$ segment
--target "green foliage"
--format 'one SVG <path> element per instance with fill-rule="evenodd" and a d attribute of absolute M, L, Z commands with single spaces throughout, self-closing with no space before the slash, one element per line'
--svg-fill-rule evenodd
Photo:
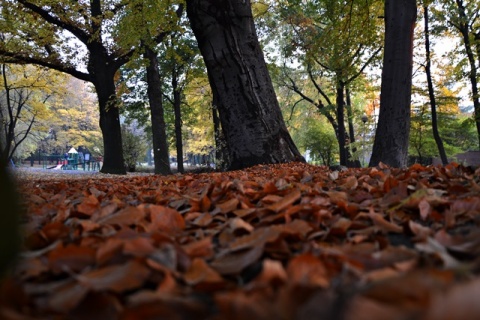
<path fill-rule="evenodd" d="M 136 169 L 137 163 L 142 160 L 145 156 L 148 148 L 145 137 L 143 132 L 135 132 L 132 128 L 122 124 L 122 143 L 124 155 L 125 165 L 130 172 L 134 172 Z"/>
<path fill-rule="evenodd" d="M 450 158 L 459 153 L 469 150 L 473 150 L 476 143 L 475 126 L 473 119 L 465 115 L 460 115 L 451 111 L 444 105 L 439 105 L 438 120 L 439 133 L 442 138 L 447 156 Z M 423 159 L 438 156 L 438 149 L 432 133 L 430 105 L 422 105 L 417 107 L 413 108 L 411 120 L 411 124 L 409 154 Z"/>
<path fill-rule="evenodd" d="M 310 156 L 313 163 L 329 166 L 334 164 L 338 158 L 338 143 L 333 129 L 324 122 L 314 121 L 307 121 L 306 129 L 301 134 L 299 138 L 299 144 L 308 154 Z"/>

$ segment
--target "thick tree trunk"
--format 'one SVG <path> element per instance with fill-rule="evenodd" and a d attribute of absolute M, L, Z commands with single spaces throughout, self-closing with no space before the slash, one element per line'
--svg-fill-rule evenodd
<path fill-rule="evenodd" d="M 385 0 L 385 22 L 386 26 L 385 39 L 385 47 L 381 88 L 380 112 L 370 165 L 375 166 L 381 162 L 394 167 L 403 167 L 407 165 L 410 122 L 410 112 L 413 58 L 413 34 L 416 17 L 416 0 Z"/>
<path fill-rule="evenodd" d="M 147 71 L 147 91 L 149 100 L 152 129 L 152 135 L 154 159 L 154 172 L 157 174 L 167 175 L 172 173 L 170 168 L 168 147 L 166 133 L 166 124 L 165 124 L 161 85 L 158 62 L 156 53 L 151 49 L 145 45 L 145 51 L 144 56 L 149 62 L 146 69 Z"/>
<path fill-rule="evenodd" d="M 92 44 L 90 48 L 90 57 L 88 70 L 92 77 L 92 82 L 96 90 L 99 104 L 100 114 L 100 128 L 102 132 L 104 147 L 104 154 L 103 165 L 101 169 L 101 173 L 118 174 L 126 174 L 126 170 L 124 161 L 123 152 L 121 130 L 119 115 L 119 111 L 117 103 L 114 79 L 115 70 L 108 61 L 104 48 L 100 45 Z"/>
<path fill-rule="evenodd" d="M 178 76 L 175 70 L 172 73 L 172 79 L 173 101 L 173 105 L 175 121 L 175 131 L 177 159 L 177 168 L 178 172 L 183 173 L 184 169 L 183 161 L 184 163 L 183 152 L 182 116 L 181 113 L 181 93 L 178 87 Z"/>
<path fill-rule="evenodd" d="M 426 71 L 429 98 L 431 107 L 432 125 L 433 135 L 436 142 L 440 157 L 443 164 L 445 166 L 448 162 L 447 156 L 444 147 L 443 142 L 440 136 L 438 128 L 436 106 L 436 101 L 431 72 L 431 55 L 430 48 L 429 25 L 429 17 L 428 4 L 424 2 L 423 6 L 424 10 L 424 29 L 425 39 L 426 61 L 425 71 Z"/>
<path fill-rule="evenodd" d="M 257 37 L 249 0 L 187 0 L 187 13 L 206 65 L 214 98 L 217 103 L 220 118 L 231 159 L 230 169 L 239 169 L 263 163 L 279 163 L 303 159 L 293 142 L 286 128 Z"/>

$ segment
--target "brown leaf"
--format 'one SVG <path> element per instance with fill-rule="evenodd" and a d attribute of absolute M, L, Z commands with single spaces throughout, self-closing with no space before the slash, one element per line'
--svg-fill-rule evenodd
<path fill-rule="evenodd" d="M 101 218 L 98 222 L 101 224 L 118 225 L 123 226 L 136 225 L 145 217 L 145 213 L 137 207 L 129 206 L 121 210 L 114 214 Z"/>
<path fill-rule="evenodd" d="M 201 258 L 197 258 L 192 261 L 191 265 L 183 277 L 187 284 L 192 285 L 206 289 L 207 286 L 209 290 L 215 289 L 224 282 L 223 278 L 220 276 L 218 272 L 209 267 L 207 263 Z"/>
<path fill-rule="evenodd" d="M 214 252 L 213 244 L 212 243 L 212 239 L 208 237 L 203 239 L 188 243 L 182 247 L 185 252 L 189 257 L 194 258 L 201 257 L 205 258 L 209 258 L 213 256 Z"/>
<path fill-rule="evenodd" d="M 352 190 L 357 188 L 358 184 L 358 181 L 356 177 L 354 176 L 348 176 L 344 183 L 340 186 L 343 187 L 343 188 Z"/>
<path fill-rule="evenodd" d="M 163 231 L 171 233 L 179 232 L 185 228 L 185 223 L 184 219 L 181 214 L 177 211 L 168 207 L 155 205 L 150 205 L 148 209 L 150 213 L 151 224 L 146 231 L 152 232 L 157 231 Z"/>
<path fill-rule="evenodd" d="M 216 205 L 220 210 L 221 213 L 226 214 L 233 211 L 238 208 L 239 201 L 237 198 L 233 198 L 221 203 Z"/>
<path fill-rule="evenodd" d="M 85 247 L 73 245 L 69 245 L 65 247 L 61 246 L 56 248 L 48 253 L 49 266 L 54 273 L 68 272 L 72 271 L 75 272 L 79 272 L 88 266 L 92 265 L 95 261 L 95 249 L 89 247 Z"/>
<path fill-rule="evenodd" d="M 295 190 L 291 192 L 277 202 L 267 207 L 267 209 L 271 210 L 275 212 L 278 212 L 282 210 L 296 202 L 296 201 L 300 199 L 301 195 L 301 194 L 300 190 L 296 189 Z"/>
<path fill-rule="evenodd" d="M 429 308 L 425 319 L 430 320 L 464 319 L 480 319 L 480 305 L 478 302 L 478 298 L 480 295 L 480 280 L 477 278 L 466 283 L 462 283 L 455 286 L 446 292 L 438 292 L 432 300 L 433 300 Z"/>
<path fill-rule="evenodd" d="M 88 197 L 85 197 L 81 203 L 77 205 L 77 208 L 76 208 L 78 212 L 88 216 L 90 216 L 98 210 L 100 206 L 100 203 L 97 198 L 93 195 L 89 195 Z"/>
<path fill-rule="evenodd" d="M 114 257 L 121 253 L 122 249 L 123 249 L 124 241 L 120 239 L 114 238 L 110 238 L 105 241 L 105 242 L 101 244 L 97 250 L 96 255 L 96 260 L 98 265 L 103 265 L 109 261 Z"/>
<path fill-rule="evenodd" d="M 431 213 L 432 211 L 432 209 L 429 203 L 426 199 L 422 199 L 419 203 L 418 205 L 420 213 L 420 217 L 425 221 Z"/>
<path fill-rule="evenodd" d="M 151 238 L 141 237 L 137 237 L 137 238 L 125 240 L 124 242 L 123 251 L 124 254 L 133 256 L 138 257 L 145 257 L 153 253 L 156 249 L 153 244 L 153 240 Z"/>
<path fill-rule="evenodd" d="M 79 284 L 75 282 L 71 282 L 64 286 L 54 291 L 50 297 L 48 303 L 50 308 L 58 312 L 67 312 L 71 310 L 76 307 L 87 294 L 89 290 L 88 288 Z"/>
<path fill-rule="evenodd" d="M 411 231 L 415 234 L 415 240 L 425 240 L 430 236 L 434 233 L 433 232 L 430 228 L 426 227 L 423 226 L 411 220 L 409 222 L 409 227 Z"/>
<path fill-rule="evenodd" d="M 250 249 L 232 253 L 228 252 L 225 254 L 218 256 L 215 260 L 211 262 L 210 266 L 222 275 L 237 274 L 245 268 L 250 265 L 259 260 L 262 255 L 264 250 L 263 246 L 260 244 Z"/>
<path fill-rule="evenodd" d="M 140 287 L 150 275 L 150 270 L 141 263 L 135 260 L 131 260 L 121 265 L 113 265 L 95 270 L 93 270 L 77 276 L 77 279 L 80 284 L 92 290 L 99 291 L 108 290 L 119 293 Z"/>
<path fill-rule="evenodd" d="M 320 287 L 325 288 L 329 286 L 329 281 L 326 268 L 322 261 L 316 257 L 309 253 L 307 253 L 295 257 L 290 261 L 288 265 L 287 270 L 288 279 L 289 283 L 300 286 L 316 286 Z"/>
<path fill-rule="evenodd" d="M 403 228 L 394 223 L 387 221 L 382 215 L 377 213 L 373 211 L 373 208 L 370 208 L 370 211 L 368 215 L 376 226 L 382 229 L 383 231 L 388 232 L 401 233 L 403 232 Z"/>

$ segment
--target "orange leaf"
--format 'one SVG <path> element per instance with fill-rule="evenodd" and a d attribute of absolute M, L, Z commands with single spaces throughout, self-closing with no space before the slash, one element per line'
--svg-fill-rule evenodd
<path fill-rule="evenodd" d="M 90 216 L 98 210 L 100 206 L 100 204 L 97 198 L 93 195 L 89 195 L 88 197 L 85 197 L 81 203 L 77 205 L 77 211 L 88 216 Z"/>
<path fill-rule="evenodd" d="M 156 231 L 175 232 L 182 231 L 185 227 L 185 223 L 184 219 L 181 214 L 177 211 L 168 207 L 156 205 L 152 205 L 147 208 L 150 212 L 151 225 L 149 226 L 147 231 L 152 232 Z"/>

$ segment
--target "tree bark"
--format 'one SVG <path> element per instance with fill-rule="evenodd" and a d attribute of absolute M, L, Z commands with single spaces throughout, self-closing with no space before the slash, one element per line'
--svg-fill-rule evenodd
<path fill-rule="evenodd" d="M 338 136 L 340 159 L 340 165 L 347 166 L 348 155 L 347 154 L 346 132 L 345 128 L 344 105 L 344 86 L 339 80 L 337 84 L 336 95 L 337 116 L 338 130 Z"/>
<path fill-rule="evenodd" d="M 101 173 L 118 174 L 126 174 L 123 152 L 119 112 L 116 96 L 114 77 L 117 68 L 112 66 L 109 60 L 105 48 L 100 44 L 92 43 L 89 47 L 89 59 L 88 70 L 91 76 L 91 79 L 97 93 L 100 112 L 100 117 L 99 122 L 102 133 L 104 146 L 104 154 L 103 165 L 101 169 Z"/>
<path fill-rule="evenodd" d="M 350 144 L 356 143 L 355 135 L 355 131 L 353 123 L 353 113 L 351 101 L 350 91 L 347 85 L 345 89 L 346 104 L 345 108 L 347 112 L 348 133 Z M 350 147 L 347 151 L 348 158 L 347 161 L 347 167 L 359 168 L 361 167 L 361 163 L 359 159 L 354 160 L 352 156 L 352 151 L 354 154 L 358 151 L 356 147 L 352 147 L 351 152 L 350 151 Z"/>
<path fill-rule="evenodd" d="M 100 1 L 95 0 L 91 2 L 91 11 L 92 19 L 91 28 L 94 35 L 98 31 L 98 35 L 94 37 L 86 44 L 89 54 L 89 59 L 87 67 L 91 80 L 96 90 L 98 98 L 100 113 L 99 122 L 102 133 L 104 146 L 104 154 L 103 165 L 101 169 L 101 173 L 120 174 L 126 174 L 125 162 L 123 152 L 121 129 L 119 115 L 114 76 L 120 65 L 113 62 L 113 57 L 109 55 L 100 35 L 102 27 L 100 18 L 103 14 Z"/>
<path fill-rule="evenodd" d="M 161 82 L 160 78 L 158 62 L 156 53 L 152 49 L 145 45 L 145 48 L 144 56 L 149 62 L 146 69 L 147 73 L 147 91 L 149 102 L 152 127 L 152 136 L 154 159 L 154 170 L 155 174 L 160 174 L 167 175 L 172 173 L 170 168 L 168 147 L 167 140 L 163 106 Z"/>
<path fill-rule="evenodd" d="M 177 169 L 179 173 L 184 173 L 184 168 L 183 161 L 184 163 L 183 152 L 183 141 L 182 126 L 181 103 L 182 105 L 181 96 L 181 92 L 178 86 L 178 76 L 175 67 L 172 72 L 172 81 L 173 101 L 173 105 L 175 121 L 175 135 L 176 141 L 177 163 Z"/>
<path fill-rule="evenodd" d="M 221 126 L 217 108 L 214 102 L 212 109 L 212 115 L 214 126 L 215 151 L 216 165 L 216 169 L 223 171 L 229 167 L 228 151 L 226 147 L 226 143 L 223 132 Z"/>
<path fill-rule="evenodd" d="M 410 112 L 412 77 L 413 55 L 413 34 L 416 18 L 416 0 L 385 0 L 385 47 L 382 77 L 379 120 L 369 166 L 376 166 L 381 162 L 394 167 L 405 167 L 408 162 L 408 150 L 410 123 Z"/>
<path fill-rule="evenodd" d="M 437 146 L 442 163 L 444 165 L 448 164 L 448 160 L 443 143 L 439 133 L 438 126 L 436 106 L 436 101 L 431 72 L 431 55 L 430 48 L 429 25 L 429 17 L 428 4 L 424 2 L 423 6 L 424 12 L 424 29 L 425 39 L 426 61 L 425 69 L 426 73 L 428 87 L 428 91 L 431 109 L 433 135 Z"/>
<path fill-rule="evenodd" d="M 229 170 L 239 169 L 263 163 L 279 163 L 299 160 L 303 160 L 286 128 L 260 46 L 258 41 L 249 0 L 187 0 L 187 14 L 206 65 L 214 98 L 217 103 L 220 118 L 231 159 Z"/>

